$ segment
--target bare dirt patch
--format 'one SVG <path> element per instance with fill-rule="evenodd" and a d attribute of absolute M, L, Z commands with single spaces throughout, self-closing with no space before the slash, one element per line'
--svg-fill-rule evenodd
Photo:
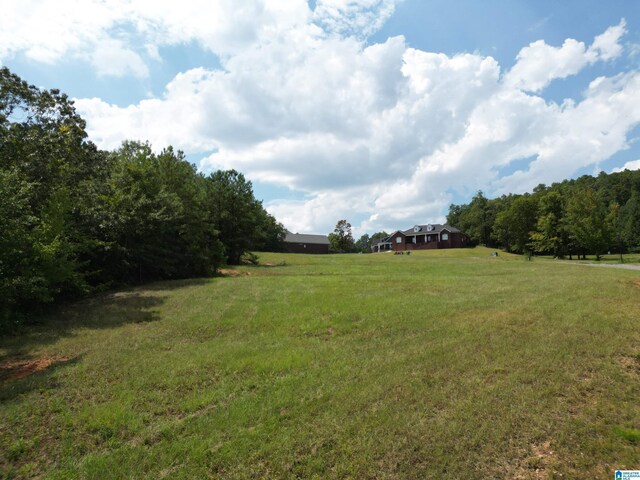
<path fill-rule="evenodd" d="M 218 272 L 221 276 L 230 277 L 249 276 L 250 274 L 249 272 L 245 272 L 231 269 L 218 269 Z"/>
<path fill-rule="evenodd" d="M 625 370 L 629 375 L 636 376 L 640 375 L 640 356 L 627 355 L 629 356 L 623 356 L 620 358 L 620 362 Z"/>
<path fill-rule="evenodd" d="M 157 293 L 150 290 L 133 290 L 131 291 L 123 291 L 119 292 L 111 293 L 105 296 L 105 299 L 109 300 L 114 299 L 130 298 L 151 297 L 157 296 Z"/>
<path fill-rule="evenodd" d="M 635 280 L 634 279 L 633 284 L 636 288 L 640 288 L 640 278 L 639 280 Z"/>
<path fill-rule="evenodd" d="M 23 378 L 48 369 L 54 366 L 68 362 L 71 359 L 67 357 L 44 357 L 35 359 L 31 358 L 17 357 L 13 357 L 0 361 L 0 382 L 6 382 Z"/>
<path fill-rule="evenodd" d="M 518 480 L 539 480 L 551 478 L 553 471 L 553 465 L 556 461 L 556 454 L 551 446 L 551 442 L 548 440 L 542 443 L 531 445 L 528 455 L 523 460 L 519 461 L 516 467 L 504 478 L 512 478 Z"/>

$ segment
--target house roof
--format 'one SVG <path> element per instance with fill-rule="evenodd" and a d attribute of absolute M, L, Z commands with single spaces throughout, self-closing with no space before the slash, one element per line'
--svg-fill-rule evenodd
<path fill-rule="evenodd" d="M 293 243 L 316 244 L 329 245 L 330 243 L 326 235 L 306 234 L 292 233 L 287 231 L 285 239 L 285 243 Z"/>
<path fill-rule="evenodd" d="M 389 243 L 390 241 L 390 236 L 386 236 L 388 237 L 377 238 L 372 244 L 372 246 L 379 245 L 377 244 L 384 243 Z"/>
<path fill-rule="evenodd" d="M 432 234 L 436 234 L 446 230 L 451 233 L 459 233 L 460 231 L 459 229 L 450 226 L 446 224 L 429 224 L 433 227 L 431 231 L 427 231 L 427 225 L 417 225 L 422 229 L 418 232 L 415 232 L 413 227 L 404 231 L 403 234 L 406 235 L 415 235 Z"/>

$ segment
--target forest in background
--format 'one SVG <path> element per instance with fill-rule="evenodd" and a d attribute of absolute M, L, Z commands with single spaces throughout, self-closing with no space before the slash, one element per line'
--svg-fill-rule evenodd
<path fill-rule="evenodd" d="M 286 231 L 253 195 L 252 184 L 236 171 L 217 171 L 205 176 L 170 146 L 156 154 L 147 143 L 126 142 L 116 151 L 99 150 L 87 137 L 85 121 L 77 114 L 71 100 L 57 90 L 46 91 L 29 84 L 5 68 L 0 70 L 0 330 L 12 329 L 45 305 L 124 285 L 137 284 L 154 280 L 211 276 L 222 263 L 237 264 L 245 253 L 256 250 L 279 251 Z"/>
<path fill-rule="evenodd" d="M 572 258 L 576 256 L 595 255 L 597 260 L 605 253 L 640 252 L 640 171 L 626 171 L 608 174 L 601 172 L 597 177 L 586 175 L 547 186 L 541 184 L 530 193 L 504 195 L 494 199 L 487 199 L 480 190 L 468 204 L 451 205 L 447 217 L 447 222 L 465 232 L 473 243 L 502 248 L 509 252 L 550 255 L 557 258 Z"/>
<path fill-rule="evenodd" d="M 281 251 L 286 230 L 253 195 L 252 183 L 235 170 L 217 171 L 205 176 L 170 146 L 156 154 L 147 143 L 128 141 L 115 151 L 99 150 L 87 137 L 85 121 L 76 113 L 71 99 L 57 90 L 40 90 L 3 67 L 0 71 L 0 330 L 10 329 L 47 304 L 117 287 L 156 280 L 211 276 L 221 264 L 239 264 L 243 255 L 253 251 Z M 506 195 L 488 200 L 480 190 L 468 204 L 451 205 L 446 222 L 466 232 L 472 243 L 502 248 L 509 252 L 550 255 L 558 258 L 640 251 L 640 171 L 624 171 L 619 173 L 601 174 L 536 187 L 532 193 Z M 371 252 L 371 244 L 387 233 L 366 234 L 354 242 L 349 222 L 341 219 L 329 236 L 332 252 Z"/>
<path fill-rule="evenodd" d="M 547 186 L 542 184 L 533 189 L 533 193 L 503 195 L 490 200 L 480 190 L 468 204 L 451 204 L 447 216 L 447 224 L 460 229 L 469 237 L 471 244 L 499 248 L 511 253 L 548 255 L 558 258 L 572 258 L 576 256 L 595 255 L 598 260 L 604 253 L 640 253 L 640 171 L 626 171 L 608 174 L 601 172 L 597 177 L 586 175 Z M 332 253 L 371 252 L 371 246 L 378 240 L 389 235 L 386 231 L 362 235 L 356 242 L 351 233 L 351 225 L 345 220 L 339 220 L 329 237 Z"/>

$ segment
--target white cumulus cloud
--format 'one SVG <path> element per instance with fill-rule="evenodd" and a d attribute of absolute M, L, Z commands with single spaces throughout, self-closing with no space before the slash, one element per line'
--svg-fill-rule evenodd
<path fill-rule="evenodd" d="M 444 55 L 408 47 L 402 37 L 390 38 L 384 43 L 370 45 L 353 35 L 343 36 L 318 28 L 316 18 L 310 18 L 264 35 L 252 46 L 224 56 L 221 70 L 198 68 L 177 75 L 167 86 L 162 98 L 151 99 L 126 107 L 111 106 L 99 99 L 77 99 L 77 107 L 88 120 L 89 135 L 103 147 L 114 148 L 125 138 L 149 139 L 157 148 L 170 144 L 192 153 L 213 152 L 201 162 L 201 169 L 236 168 L 255 180 L 286 187 L 304 194 L 304 200 L 270 200 L 266 207 L 293 231 L 330 231 L 338 218 L 354 215 L 365 220 L 354 226 L 356 232 L 402 227 L 415 222 L 441 221 L 454 193 L 469 194 L 480 188 L 490 193 L 523 192 L 539 184 L 564 179 L 583 167 L 594 166 L 628 146 L 627 135 L 640 121 L 640 73 L 635 71 L 594 79 L 581 98 L 559 104 L 546 100 L 538 93 L 553 80 L 574 74 L 588 65 L 620 55 L 624 21 L 596 37 L 591 46 L 569 38 L 558 48 L 538 41 L 522 49 L 513 68 L 503 74 L 497 60 L 477 54 Z M 351 4 L 337 1 L 323 3 L 325 8 Z M 360 2 L 371 7 L 384 2 Z"/>
<path fill-rule="evenodd" d="M 131 74 L 140 78 L 145 78 L 149 76 L 149 71 L 143 59 L 135 52 L 125 47 L 121 41 L 110 39 L 106 39 L 98 43 L 91 55 L 91 62 L 98 74 L 103 75 L 110 75 L 119 77 Z"/>
<path fill-rule="evenodd" d="M 560 48 L 546 44 L 543 40 L 539 40 L 520 50 L 517 57 L 517 62 L 505 76 L 504 81 L 506 85 L 527 91 L 538 92 L 545 88 L 551 81 L 568 77 L 577 73 L 587 65 L 600 60 L 608 61 L 617 57 L 622 53 L 623 48 L 619 40 L 626 31 L 624 18 L 617 26 L 609 27 L 603 34 L 596 36 L 591 46 L 587 48 L 584 43 L 571 39 L 567 39 Z"/>
<path fill-rule="evenodd" d="M 640 170 L 640 159 L 632 161 L 626 162 L 623 166 L 618 168 L 614 168 L 611 173 L 617 173 L 622 172 L 626 170 Z"/>
<path fill-rule="evenodd" d="M 151 60 L 160 60 L 159 47 L 194 42 L 215 55 L 226 57 L 274 38 L 277 34 L 301 27 L 313 28 L 314 22 L 338 34 L 348 34 L 363 38 L 376 31 L 393 12 L 398 0 L 319 0 L 314 11 L 310 10 L 308 3 L 303 0 L 188 0 L 177 2 L 149 0 L 70 0 L 63 2 L 56 0 L 3 1 L 0 19 L 0 61 L 22 54 L 34 61 L 52 63 L 64 58 L 89 59 L 99 74 L 121 76 L 127 74 L 143 77 L 147 74 L 141 53 Z"/>
<path fill-rule="evenodd" d="M 596 36 L 589 50 L 603 60 L 610 60 L 616 58 L 621 55 L 623 48 L 620 42 L 621 37 L 626 33 L 626 22 L 623 18 L 618 25 L 610 27 L 602 34 Z"/>
<path fill-rule="evenodd" d="M 568 39 L 558 47 L 540 40 L 522 48 L 513 66 L 505 72 L 494 58 L 474 53 L 447 55 L 409 47 L 401 35 L 373 45 L 366 40 L 395 11 L 397 0 L 318 0 L 313 11 L 305 0 L 186 0 L 179 3 L 144 0 L 88 0 L 68 2 L 26 0 L 8 3 L 0 20 L 0 60 L 23 54 L 37 62 L 54 62 L 67 56 L 90 62 L 99 74 L 145 78 L 150 73 L 145 62 L 161 60 L 162 46 L 194 42 L 218 57 L 220 69 L 196 68 L 175 75 L 161 96 L 123 107 L 96 98 L 76 99 L 77 110 L 87 119 L 90 137 L 103 148 L 115 148 L 125 139 L 149 140 L 157 149 L 170 144 L 192 154 L 206 155 L 200 164 L 201 169 L 236 168 L 255 180 L 299 191 L 302 200 L 269 200 L 266 207 L 293 231 L 331 231 L 337 219 L 354 215 L 363 220 L 354 226 L 356 232 L 398 228 L 415 223 L 442 221 L 454 193 L 469 194 L 480 188 L 490 194 L 527 191 L 538 184 L 565 179 L 584 167 L 594 166 L 629 146 L 629 132 L 640 123 L 640 73 L 633 70 L 593 80 L 582 96 L 559 104 L 545 99 L 541 93 L 552 81 L 574 75 L 596 62 L 609 62 L 623 54 L 624 19 L 593 39 Z"/>
<path fill-rule="evenodd" d="M 398 0 L 318 0 L 314 10 L 313 19 L 321 25 L 328 31 L 343 35 L 353 35 L 365 37 L 377 31 L 394 12 Z"/>

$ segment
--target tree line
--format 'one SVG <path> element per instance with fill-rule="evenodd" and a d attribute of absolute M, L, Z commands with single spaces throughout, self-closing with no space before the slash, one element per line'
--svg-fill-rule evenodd
<path fill-rule="evenodd" d="M 42 90 L 26 82 L 5 68 L 0 70 L 0 330 L 11 328 L 47 304 L 118 286 L 158 280 L 212 275 L 223 263 L 238 264 L 245 253 L 257 250 L 281 250 L 286 231 L 253 195 L 252 184 L 240 173 L 230 170 L 203 175 L 182 154 L 169 146 L 156 155 L 147 143 L 126 142 L 116 151 L 99 150 L 87 137 L 85 121 L 77 114 L 72 101 L 58 90 Z"/>
<path fill-rule="evenodd" d="M 502 248 L 509 252 L 546 254 L 559 258 L 594 255 L 598 261 L 602 255 L 609 252 L 640 252 L 640 171 L 626 171 L 608 174 L 602 172 L 597 177 L 586 175 L 547 186 L 542 184 L 529 193 L 519 195 L 511 194 L 492 199 L 486 198 L 480 190 L 468 204 L 450 205 L 447 222 L 463 231 L 473 243 Z"/>

